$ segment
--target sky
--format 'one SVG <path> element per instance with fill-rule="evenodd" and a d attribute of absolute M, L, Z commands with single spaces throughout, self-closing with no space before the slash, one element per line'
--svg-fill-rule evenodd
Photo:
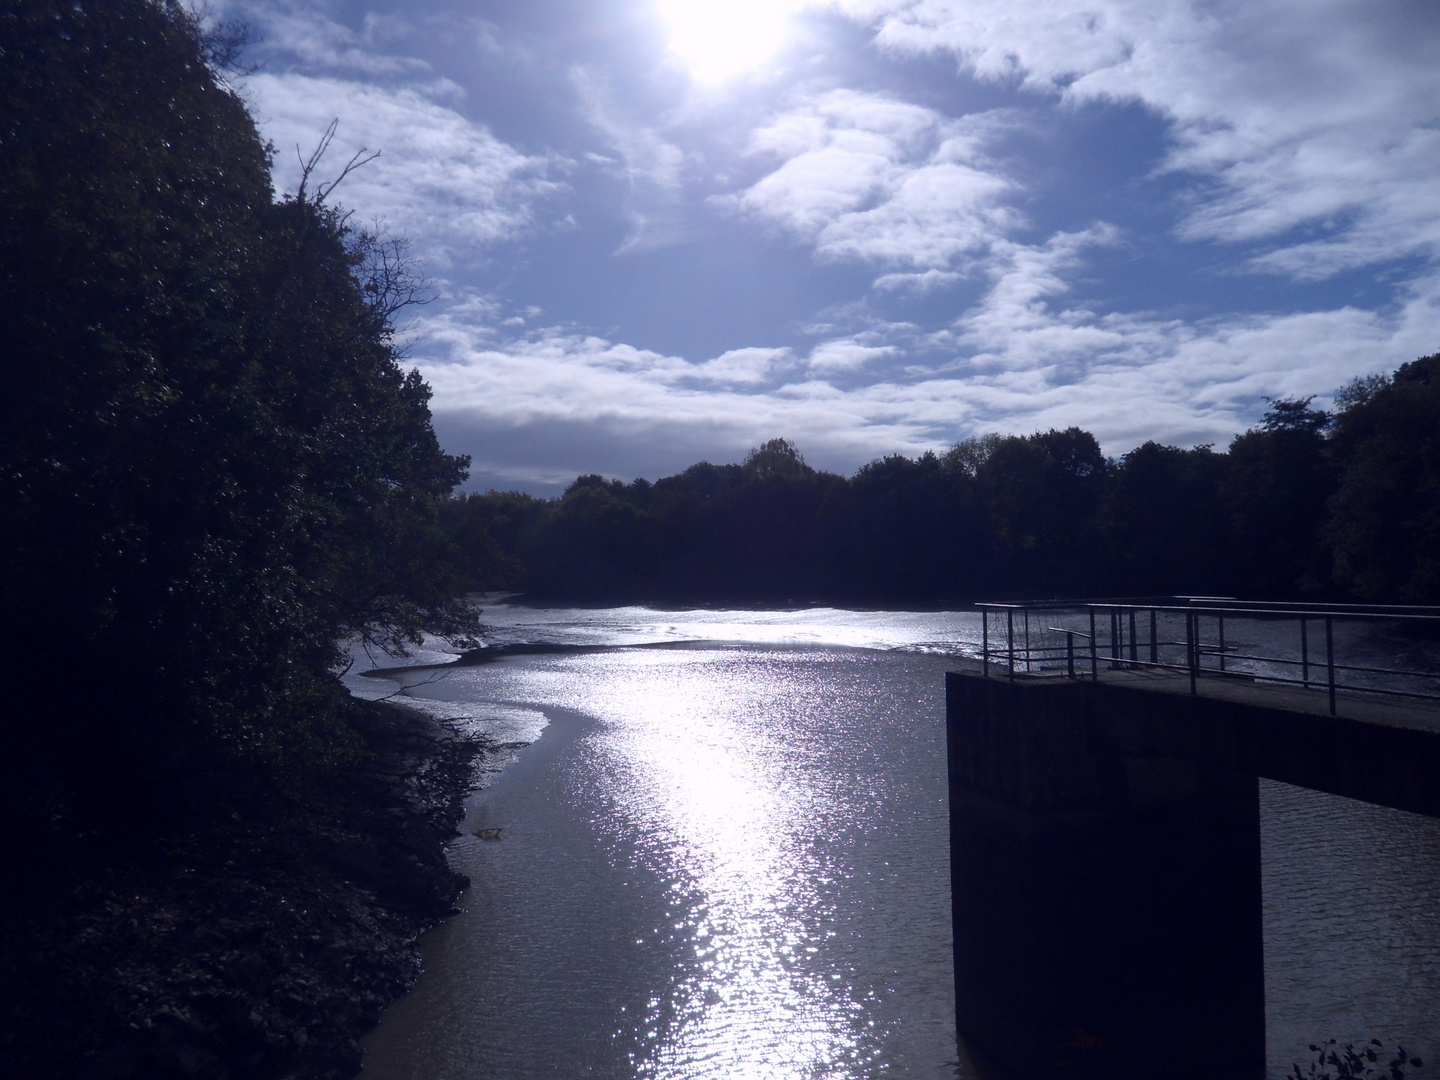
<path fill-rule="evenodd" d="M 918 455 L 975 435 L 1083 426 L 1115 457 L 1146 441 L 1222 448 L 1264 414 L 1267 398 L 1315 395 L 1318 407 L 1349 381 L 1440 350 L 1440 2 L 1413 0 L 576 0 L 220 0 L 210 16 L 249 24 L 251 73 L 236 82 L 275 153 L 276 191 L 290 191 L 330 121 L 339 123 L 317 177 L 334 177 L 361 147 L 381 156 L 346 176 L 330 199 L 407 240 L 434 298 L 405 316 L 406 361 L 429 381 L 436 429 L 447 451 L 472 455 L 471 487 L 556 495 L 579 474 L 656 479 L 701 460 L 731 463 L 768 438 L 789 437 L 812 465 L 847 474 L 885 454 Z"/>

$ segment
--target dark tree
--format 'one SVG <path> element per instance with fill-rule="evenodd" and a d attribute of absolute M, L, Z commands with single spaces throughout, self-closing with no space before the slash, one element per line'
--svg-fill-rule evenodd
<path fill-rule="evenodd" d="M 463 569 L 463 586 L 471 591 L 514 590 L 530 587 L 526 566 L 518 556 L 548 505 L 542 500 L 519 492 L 459 495 L 443 504 L 441 509 L 442 523 L 456 548 L 456 557 Z"/>
<path fill-rule="evenodd" d="M 529 537 L 526 548 L 536 588 L 551 595 L 593 598 L 615 597 L 644 587 L 643 573 L 651 567 L 645 556 L 645 542 L 648 538 L 644 511 L 633 502 L 623 483 L 592 474 L 578 478 L 551 510 L 543 527 Z"/>
<path fill-rule="evenodd" d="M 1361 599 L 1440 600 L 1440 435 L 1440 358 L 1427 357 L 1403 368 L 1394 378 L 1359 380 L 1339 396 L 1336 422 L 1307 398 L 1272 401 L 1261 423 L 1233 440 L 1228 453 L 1145 443 L 1116 462 L 1106 460 L 1094 435 L 1076 428 L 1018 436 L 984 435 L 914 460 L 897 453 L 869 463 L 848 479 L 812 469 L 791 441 L 774 438 L 751 451 L 742 464 L 700 464 L 651 484 L 581 476 L 559 501 L 493 493 L 468 498 L 465 520 L 496 524 L 454 534 L 481 578 L 502 564 L 522 568 L 505 579 L 551 596 L 712 602 L 946 604 L 985 598 L 1187 594 L 1274 598 L 1347 592 Z"/>
<path fill-rule="evenodd" d="M 1335 582 L 1364 600 L 1440 604 L 1440 353 L 1405 364 L 1390 378 L 1354 382 L 1340 398 L 1332 441 L 1339 470 L 1339 481 L 1330 500 L 1326 538 L 1331 555 Z"/>
<path fill-rule="evenodd" d="M 1231 513 L 1229 555 L 1234 569 L 1233 592 L 1241 596 L 1285 598 L 1324 590 L 1329 577 L 1321 548 L 1321 534 L 1334 475 L 1325 435 L 1329 415 L 1310 407 L 1310 398 L 1273 400 L 1260 425 L 1236 437 L 1231 443 L 1224 496 Z"/>
<path fill-rule="evenodd" d="M 973 476 L 931 453 L 914 460 L 896 454 L 867 464 L 852 477 L 845 506 L 849 520 L 831 529 L 852 560 L 846 578 L 857 597 L 872 602 L 898 601 L 930 604 L 942 598 L 966 597 L 986 585 L 988 570 L 974 498 Z"/>
<path fill-rule="evenodd" d="M 777 479 L 792 479 L 814 473 L 806 464 L 797 446 L 786 438 L 775 438 L 750 451 L 743 464 L 745 471 L 758 480 Z"/>
<path fill-rule="evenodd" d="M 1229 572 L 1233 565 L 1229 542 L 1228 517 L 1221 493 L 1228 458 L 1204 446 L 1188 450 L 1148 442 L 1125 455 L 1114 470 L 1104 513 L 1106 560 L 1111 576 L 1111 592 L 1127 595 L 1159 595 L 1166 594 L 1215 595 L 1229 590 Z"/>
<path fill-rule="evenodd" d="M 27 676 L 2 730 L 7 802 L 62 815 L 83 794 L 121 807 L 203 782 L 204 762 L 323 761 L 346 742 L 337 643 L 350 634 L 399 645 L 430 629 L 464 635 L 475 619 L 455 602 L 438 507 L 467 464 L 440 451 L 429 421 L 427 386 L 399 367 L 388 320 L 391 282 L 363 277 L 375 242 L 352 229 L 343 213 L 312 196 L 273 200 L 268 156 L 242 103 L 208 65 L 218 48 L 172 0 L 34 1 L 0 7 L 0 309 L 6 313 L 5 394 L 0 400 L 0 648 Z M 50 784 L 51 802 L 31 798 L 35 784 Z"/>
<path fill-rule="evenodd" d="M 1098 515 L 1109 466 L 1094 436 L 1076 427 L 999 440 L 976 472 L 976 483 L 993 539 L 997 575 L 1001 587 L 1031 595 L 1080 594 L 1092 589 L 1097 579 Z"/>

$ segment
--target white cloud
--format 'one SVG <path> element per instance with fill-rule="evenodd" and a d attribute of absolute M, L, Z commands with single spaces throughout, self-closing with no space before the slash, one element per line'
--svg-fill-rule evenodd
<path fill-rule="evenodd" d="M 1077 268 L 1086 249 L 1113 243 L 1117 239 L 1114 230 L 1102 225 L 1082 232 L 1057 234 L 1040 247 L 1015 244 L 998 245 L 988 268 L 993 284 L 982 302 L 963 316 L 956 326 L 963 328 L 955 343 L 978 351 L 982 358 L 1003 350 L 1006 367 L 1023 369 L 1092 357 L 1096 350 L 1112 346 L 1112 341 L 1087 310 L 1054 311 L 1050 301 L 1070 291 L 1063 272 Z"/>
<path fill-rule="evenodd" d="M 622 113 L 610 99 L 603 82 L 592 72 L 577 68 L 571 72 L 571 81 L 580 94 L 586 117 L 620 156 L 619 173 L 634 183 L 650 184 L 666 191 L 680 187 L 686 162 L 685 152 L 664 137 L 656 126 L 633 122 Z M 593 154 L 596 159 L 610 164 L 609 160 Z"/>
<path fill-rule="evenodd" d="M 866 0 L 842 5 L 879 24 L 878 41 L 901 52 L 950 52 L 982 79 L 1008 81 L 1076 103 L 1108 100 L 1141 102 L 1170 120 L 1174 146 L 1165 168 L 1199 174 L 1215 184 L 1192 192 L 1194 200 L 1180 227 L 1181 237 L 1231 242 L 1268 241 L 1274 245 L 1253 267 L 1305 279 L 1407 255 L 1440 254 L 1440 190 L 1433 181 L 1440 168 L 1440 8 L 1424 3 L 1369 4 L 1354 0 L 1262 0 L 1158 3 L 1153 0 L 1047 0 L 1019 5 L 1003 0 Z"/>
<path fill-rule="evenodd" d="M 727 351 L 716 358 L 694 367 L 693 371 L 685 373 L 691 377 L 713 383 L 737 385 L 757 385 L 770 380 L 777 374 L 779 368 L 792 360 L 791 350 L 787 348 L 757 348 L 751 347 Z"/>
<path fill-rule="evenodd" d="M 429 74 L 432 66 L 421 58 L 387 52 L 387 47 L 411 36 L 411 26 L 398 16 L 367 13 L 358 29 L 344 25 L 316 7 L 292 0 L 263 0 L 257 3 L 217 3 L 212 12 L 221 19 L 237 18 L 256 27 L 267 52 L 288 54 L 289 58 L 313 70 L 364 77 L 414 77 Z"/>
<path fill-rule="evenodd" d="M 632 228 L 616 254 L 636 254 L 656 250 L 690 238 L 695 230 L 686 212 L 682 192 L 689 165 L 687 153 L 663 134 L 663 126 L 636 120 L 613 102 L 605 79 L 595 72 L 576 67 L 569 77 L 580 97 L 585 117 L 616 154 L 615 159 L 592 153 L 586 156 L 605 170 L 624 179 L 629 185 L 626 213 Z"/>
<path fill-rule="evenodd" d="M 522 46 L 546 79 L 516 85 L 525 105 L 489 101 L 448 49 L 432 48 L 418 28 L 454 16 L 437 8 L 340 25 L 317 4 L 265 0 L 264 37 L 285 62 L 246 81 L 265 135 L 278 145 L 277 182 L 294 187 L 296 142 L 307 154 L 333 116 L 342 126 L 327 164 L 336 171 L 361 144 L 384 155 L 348 179 L 336 199 L 409 233 L 419 254 L 454 264 L 537 229 L 588 228 L 629 216 L 628 254 L 703 236 L 720 275 L 752 256 L 748 229 L 733 244 L 701 219 L 702 196 L 730 189 L 710 204 L 808 246 L 820 264 L 773 325 L 788 328 L 713 356 L 667 355 L 564 325 L 574 311 L 592 312 L 567 292 L 588 274 L 630 273 L 646 288 L 645 260 L 610 261 L 593 243 L 566 247 L 565 256 L 594 261 L 548 280 L 479 261 L 446 274 L 475 294 L 421 311 L 416 356 L 436 390 L 436 414 L 494 432 L 534 431 L 562 443 L 578 428 L 642 461 L 638 447 L 684 446 L 691 459 L 731 460 L 767 437 L 794 437 L 813 464 L 848 470 L 884 452 L 917 453 L 983 430 L 1020 431 L 1079 423 L 1119 454 L 1146 440 L 1223 443 L 1257 417 L 1261 395 L 1310 395 L 1434 350 L 1440 338 L 1440 280 L 1431 263 L 1380 290 L 1392 299 L 1371 311 L 1313 297 L 1341 292 L 1267 283 L 1278 310 L 1182 318 L 1136 310 L 1123 274 L 1102 278 L 1109 314 L 1077 298 L 1097 250 L 1142 239 L 1089 219 L 1094 178 L 1082 172 L 1072 201 L 1053 170 L 1080 159 L 1047 134 L 1064 131 L 1069 106 L 1137 102 L 1162 119 L 1169 143 L 1152 185 L 1132 175 L 1143 211 L 1133 229 L 1168 213 L 1172 257 L 1190 273 L 1197 245 L 1236 244 L 1239 266 L 1301 281 L 1403 257 L 1434 260 L 1440 241 L 1440 7 L 1323 0 L 838 0 L 842 8 L 872 23 L 884 51 L 947 54 L 1020 108 L 950 117 L 940 81 L 897 65 L 883 75 L 890 90 L 839 89 L 856 69 L 848 56 L 784 54 L 791 69 L 716 95 L 677 96 L 675 74 L 625 70 L 614 52 L 567 52 L 565 42 L 500 24 L 480 24 L 477 67 Z M 553 141 L 579 162 L 516 150 L 472 118 L 485 115 Z M 494 466 L 537 477 L 539 436 L 508 460 L 500 436 L 492 443 Z M 555 202 L 574 185 L 605 178 L 577 226 Z M 1192 299 L 1160 283 L 1145 294 L 1177 307 Z M 975 288 L 984 295 L 965 311 L 945 303 Z M 1037 241 L 1022 207 L 1047 228 Z"/>
<path fill-rule="evenodd" d="M 1416 281 L 1393 311 L 1370 311 L 1349 307 L 1290 314 L 1230 315 L 1195 323 L 1131 313 L 1099 315 L 1082 306 L 1065 306 L 1065 271 L 1076 265 L 1087 247 L 1114 239 L 1103 230 L 1058 236 L 1039 248 L 1016 247 L 993 260 L 991 292 L 932 342 L 965 358 L 955 371 L 971 384 L 971 400 L 988 418 L 987 427 L 1015 431 L 1076 424 L 1098 433 L 1108 452 L 1121 453 L 1150 438 L 1184 444 L 1206 441 L 1223 444 L 1250 423 L 1261 396 L 1324 396 L 1357 375 L 1389 370 L 1430 349 L 1440 333 L 1440 275 Z"/>
<path fill-rule="evenodd" d="M 537 205 L 562 189 L 549 175 L 562 163 L 521 153 L 454 110 L 413 87 L 392 88 L 331 77 L 259 72 L 246 80 L 263 136 L 276 143 L 276 185 L 293 192 L 299 181 L 299 157 L 308 156 L 333 118 L 341 120 L 335 142 L 319 169 L 321 179 L 335 175 L 361 146 L 381 151 L 381 157 L 350 174 L 335 198 L 362 216 L 383 216 L 394 229 L 407 233 L 427 259 L 449 261 L 538 226 Z"/>
<path fill-rule="evenodd" d="M 781 158 L 781 165 L 725 203 L 775 223 L 814 245 L 817 255 L 830 259 L 850 259 L 925 270 L 943 270 L 963 256 L 977 254 L 1021 222 L 1018 213 L 1002 203 L 1018 186 L 985 158 L 980 147 L 1005 120 L 997 114 L 951 120 L 932 110 L 882 96 L 851 91 L 833 91 L 777 117 L 753 134 L 750 147 L 752 155 Z"/>
<path fill-rule="evenodd" d="M 918 294 L 923 294 L 947 287 L 963 279 L 964 274 L 953 271 L 943 271 L 932 268 L 921 272 L 895 273 L 887 273 L 876 278 L 873 283 L 874 287 L 883 292 L 912 292 Z"/>
<path fill-rule="evenodd" d="M 812 350 L 808 359 L 810 370 L 818 372 L 853 371 L 861 368 L 872 361 L 895 355 L 898 349 L 891 345 L 874 345 L 857 338 L 843 338 L 821 343 Z"/>
<path fill-rule="evenodd" d="M 617 456 L 657 461 L 683 438 L 687 460 L 732 460 L 749 446 L 780 433 L 796 440 L 812 464 L 845 472 L 888 452 L 916 454 L 982 431 L 1021 432 L 1078 425 L 1096 433 L 1108 453 L 1121 454 L 1149 439 L 1188 445 L 1206 441 L 1223 445 L 1252 422 L 1261 396 L 1322 394 L 1360 374 L 1388 370 L 1430 349 L 1440 333 L 1440 276 L 1416 284 L 1396 310 L 1380 313 L 1347 307 L 1298 314 L 1230 316 L 1197 324 L 1136 314 L 1097 314 L 1081 306 L 1065 306 L 1065 273 L 1093 246 L 1111 242 L 1104 229 L 1059 236 L 1036 248 L 1013 245 L 990 258 L 991 286 L 985 298 L 939 335 L 891 326 L 885 342 L 860 334 L 819 343 L 803 364 L 787 348 L 739 348 L 701 364 L 556 327 L 506 339 L 487 323 L 491 308 L 453 309 L 422 315 L 421 369 L 436 391 L 436 412 L 475 430 L 549 432 L 543 437 L 562 444 L 572 430 L 598 431 Z M 487 470 L 506 476 L 504 461 L 490 460 Z"/>

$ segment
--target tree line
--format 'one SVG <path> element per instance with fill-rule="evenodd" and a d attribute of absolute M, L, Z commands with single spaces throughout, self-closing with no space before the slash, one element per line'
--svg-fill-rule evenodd
<path fill-rule="evenodd" d="M 1439 353 L 1404 365 L 1391 375 L 1357 379 L 1336 396 L 1333 412 L 1315 409 L 1311 399 L 1274 399 L 1260 424 L 1234 438 L 1225 451 L 1147 443 L 1116 459 L 1106 458 L 1093 434 L 1074 427 L 1019 436 L 985 435 L 915 459 L 898 454 L 875 460 L 848 477 L 813 469 L 792 442 L 773 438 L 736 464 L 701 463 L 652 483 L 581 476 L 555 500 L 497 491 L 457 496 L 446 503 L 441 515 L 474 590 L 509 589 L 586 601 L 833 603 L 936 605 L 999 598 L 1170 595 L 1440 603 L 1440 357 Z"/>

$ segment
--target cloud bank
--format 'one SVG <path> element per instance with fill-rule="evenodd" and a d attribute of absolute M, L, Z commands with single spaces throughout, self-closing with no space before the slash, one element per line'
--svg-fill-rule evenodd
<path fill-rule="evenodd" d="M 380 1 L 361 16 L 316 0 L 232 2 L 266 33 L 265 68 L 244 83 L 277 154 L 276 183 L 294 188 L 296 163 L 336 116 L 335 171 L 362 145 L 383 155 L 345 181 L 339 200 L 404 232 L 441 277 L 441 299 L 418 318 L 412 356 L 435 388 L 433 408 L 452 449 L 475 453 L 480 482 L 545 489 L 583 471 L 651 476 L 703 457 L 728 461 L 775 434 L 796 439 L 812 463 L 847 471 L 884 452 L 919 453 L 976 433 L 1084 425 L 1115 454 L 1146 440 L 1223 443 L 1260 417 L 1266 397 L 1317 394 L 1440 348 L 1440 9 L 1416 0 L 1377 7 L 1346 0 L 1178 2 L 1155 0 L 850 0 L 791 6 L 764 58 L 720 81 L 699 71 L 702 38 L 679 50 L 646 4 L 505 9 L 484 23 L 451 0 Z"/>

